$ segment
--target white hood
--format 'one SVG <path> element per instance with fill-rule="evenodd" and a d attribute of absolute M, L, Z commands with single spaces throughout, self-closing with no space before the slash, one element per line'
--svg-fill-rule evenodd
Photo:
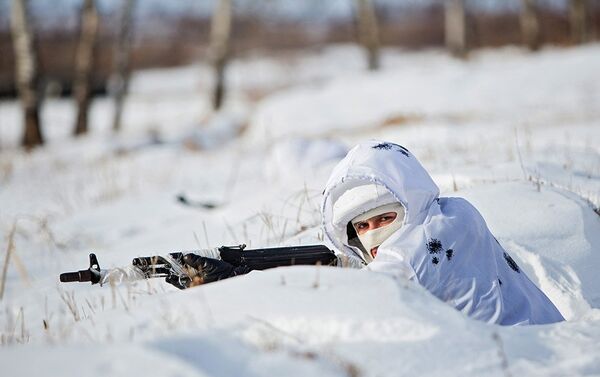
<path fill-rule="evenodd" d="M 439 195 L 439 189 L 418 161 L 404 148 L 396 144 L 377 141 L 371 141 L 355 146 L 347 155 L 334 169 L 326 185 L 322 205 L 322 217 L 324 230 L 331 242 L 341 251 L 349 255 L 362 255 L 347 243 L 346 227 L 335 227 L 333 223 L 333 205 L 342 194 L 352 188 L 369 182 L 378 184 L 388 189 L 392 194 L 405 208 L 404 224 L 412 224 L 420 222 L 431 204 Z"/>
<path fill-rule="evenodd" d="M 485 222 L 477 210 L 463 198 L 439 198 L 439 189 L 425 170 L 412 154 L 403 147 L 392 143 L 380 141 L 368 141 L 355 146 L 334 169 L 324 191 L 322 206 L 323 231 L 340 252 L 351 258 L 367 263 L 360 250 L 349 245 L 345 226 L 333 224 L 333 204 L 346 190 L 370 183 L 376 183 L 386 188 L 405 208 L 404 222 L 401 228 L 381 244 L 376 257 L 365 269 L 392 275 L 397 278 L 415 280 L 436 296 L 471 317 L 492 323 L 507 324 L 535 324 L 556 322 L 564 319 L 549 300 L 525 275 L 489 231 Z"/>

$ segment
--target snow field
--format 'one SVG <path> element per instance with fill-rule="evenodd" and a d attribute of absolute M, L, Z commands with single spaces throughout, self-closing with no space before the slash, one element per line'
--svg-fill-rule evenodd
<path fill-rule="evenodd" d="M 50 145 L 27 155 L 13 148 L 17 123 L 16 103 L 0 103 L 0 184 L 0 251 L 13 247 L 0 308 L 0 362 L 11 375 L 28 375 L 42 368 L 52 374 L 97 376 L 145 373 L 158 376 L 316 375 L 333 376 L 459 375 L 464 376 L 600 375 L 600 280 L 595 272 L 600 256 L 600 217 L 592 209 L 600 205 L 600 140 L 600 84 L 595 70 L 600 54 L 597 44 L 565 50 L 549 49 L 533 56 L 514 49 L 481 52 L 464 64 L 433 50 L 417 53 L 386 51 L 383 71 L 374 75 L 361 72 L 360 51 L 341 46 L 286 62 L 255 58 L 239 62 L 231 69 L 236 91 L 224 114 L 206 117 L 201 88 L 208 83 L 201 67 L 139 73 L 130 101 L 144 104 L 130 107 L 125 134 L 114 143 L 103 124 L 110 105 L 96 101 L 91 135 L 77 141 L 67 140 L 65 124 L 74 116 L 67 102 L 49 101 L 46 105 Z M 409 282 L 401 287 L 387 277 L 350 270 L 306 267 L 283 268 L 245 276 L 181 292 L 159 280 L 108 287 L 57 283 L 58 273 L 86 268 L 88 252 L 96 252 L 103 268 L 125 266 L 136 256 L 243 243 L 253 246 L 323 243 L 318 210 L 321 191 L 332 167 L 356 141 L 377 137 L 403 144 L 421 160 L 445 195 L 466 197 L 482 214 L 493 233 L 531 279 L 550 297 L 568 321 L 554 325 L 510 328 L 487 325 L 466 318 Z M 214 209 L 184 207 L 175 198 L 181 193 L 195 201 L 214 204 Z M 280 90 L 256 101 L 248 92 L 268 93 Z M 297 69 L 292 79 L 284 74 L 291 66 Z M 203 127 L 192 127 L 204 118 Z"/>

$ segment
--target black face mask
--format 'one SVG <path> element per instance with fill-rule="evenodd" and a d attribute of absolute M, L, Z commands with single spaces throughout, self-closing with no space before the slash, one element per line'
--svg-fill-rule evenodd
<path fill-rule="evenodd" d="M 346 231 L 347 233 L 348 241 L 348 245 L 359 248 L 361 251 L 366 253 L 366 251 L 363 246 L 359 239 L 354 227 L 351 222 L 348 222 Z"/>

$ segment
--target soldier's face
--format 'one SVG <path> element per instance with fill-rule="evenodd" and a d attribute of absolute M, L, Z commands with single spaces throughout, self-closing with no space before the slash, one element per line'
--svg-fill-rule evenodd
<path fill-rule="evenodd" d="M 397 212 L 389 212 L 374 216 L 366 220 L 355 223 L 353 225 L 358 235 L 362 235 L 370 231 L 386 226 L 390 224 L 395 220 L 397 216 Z M 369 251 L 374 258 L 377 253 L 378 246 L 372 248 Z"/>

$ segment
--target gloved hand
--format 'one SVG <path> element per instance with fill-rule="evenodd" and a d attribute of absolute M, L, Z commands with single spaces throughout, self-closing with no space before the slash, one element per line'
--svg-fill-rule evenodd
<path fill-rule="evenodd" d="M 360 269 L 366 266 L 366 263 L 357 257 L 349 256 L 341 254 L 339 254 L 335 256 L 337 256 L 337 260 L 335 265 L 338 267 L 347 268 L 351 268 Z"/>
<path fill-rule="evenodd" d="M 245 266 L 240 266 L 236 267 L 224 261 L 205 257 L 191 253 L 185 255 L 183 259 L 185 265 L 194 269 L 198 274 L 191 276 L 192 280 L 189 286 L 193 286 L 212 282 L 247 273 L 251 270 Z"/>
<path fill-rule="evenodd" d="M 186 276 L 182 277 L 175 275 L 170 275 L 165 278 L 165 282 L 166 282 L 174 286 L 179 289 L 185 289 L 192 285 L 191 284 L 192 279 Z"/>

